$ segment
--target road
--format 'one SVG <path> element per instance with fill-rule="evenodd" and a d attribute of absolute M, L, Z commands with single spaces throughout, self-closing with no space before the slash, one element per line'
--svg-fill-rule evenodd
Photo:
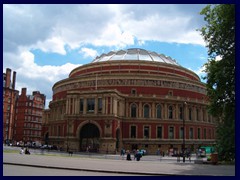
<path fill-rule="evenodd" d="M 78 154 L 74 153 L 71 157 L 67 153 L 59 152 L 46 152 L 42 154 L 39 150 L 31 150 L 31 155 L 21 155 L 17 149 L 13 151 L 13 149 L 4 148 L 3 157 L 3 165 L 19 165 L 27 167 L 35 167 L 40 168 L 55 169 L 63 171 L 67 170 L 68 172 L 77 171 L 84 171 L 88 172 L 93 171 L 93 173 L 111 173 L 108 175 L 117 174 L 130 174 L 137 175 L 135 174 L 144 175 L 168 175 L 201 176 L 235 176 L 235 165 L 226 165 L 196 164 L 192 161 L 186 161 L 185 163 L 176 161 L 176 157 L 162 157 L 151 155 L 147 155 L 142 157 L 140 161 L 127 161 L 119 155 L 103 154 Z"/>
<path fill-rule="evenodd" d="M 3 176 L 142 176 L 144 175 L 134 174 L 116 173 L 106 173 L 90 171 L 74 170 L 58 169 L 50 168 L 52 169 L 47 168 L 31 167 L 27 166 L 11 165 L 5 165 L 4 163 L 3 168 Z"/>

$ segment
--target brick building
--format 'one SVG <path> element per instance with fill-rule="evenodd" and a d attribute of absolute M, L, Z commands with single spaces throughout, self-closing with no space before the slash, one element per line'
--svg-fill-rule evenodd
<path fill-rule="evenodd" d="M 14 70 L 12 80 L 11 79 L 11 69 L 7 68 L 6 71 L 6 73 L 3 73 L 3 139 L 5 143 L 11 143 L 14 138 L 13 136 L 14 122 L 15 111 L 16 103 L 19 91 L 18 92 L 15 88 L 16 78 L 16 73 Z"/>
<path fill-rule="evenodd" d="M 41 144 L 42 142 L 42 116 L 45 105 L 46 96 L 38 91 L 34 91 L 33 90 L 32 95 L 27 95 L 27 88 L 22 88 L 22 89 L 17 102 L 15 120 L 15 126 L 14 133 L 15 141 L 20 142 L 31 144 L 33 142 L 37 144 Z"/>
<path fill-rule="evenodd" d="M 206 91 L 205 84 L 201 82 L 198 76 L 193 72 L 179 65 L 175 60 L 158 53 L 135 48 L 126 50 L 112 51 L 95 58 L 91 63 L 78 67 L 72 70 L 67 78 L 55 83 L 53 87 L 53 95 L 52 100 L 49 105 L 49 109 L 45 111 L 43 118 L 44 126 L 44 132 L 43 133 L 45 141 L 50 144 L 60 146 L 66 150 L 81 151 L 86 151 L 87 147 L 90 151 L 97 151 L 101 153 L 114 153 L 122 147 L 129 150 L 138 149 L 145 149 L 151 154 L 155 154 L 158 148 L 164 151 L 171 149 L 178 150 L 182 149 L 183 137 L 185 133 L 185 142 L 187 148 L 194 149 L 201 145 L 211 145 L 215 143 L 215 131 L 216 125 L 213 117 L 208 114 L 206 107 L 208 103 L 206 95 Z"/>

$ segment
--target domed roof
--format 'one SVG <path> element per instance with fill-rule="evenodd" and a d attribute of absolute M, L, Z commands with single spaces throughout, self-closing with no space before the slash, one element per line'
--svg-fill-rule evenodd
<path fill-rule="evenodd" d="M 101 56 L 97 56 L 92 62 L 92 63 L 99 62 L 109 61 L 120 60 L 137 60 L 152 61 L 166 63 L 180 66 L 179 65 L 175 60 L 162 54 L 159 54 L 155 52 L 153 52 L 138 48 L 131 48 L 131 49 L 115 51 L 110 51 L 110 52 L 106 54 L 102 54 Z"/>

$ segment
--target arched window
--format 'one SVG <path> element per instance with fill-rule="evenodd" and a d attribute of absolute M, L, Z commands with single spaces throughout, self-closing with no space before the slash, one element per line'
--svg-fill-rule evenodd
<path fill-rule="evenodd" d="M 149 118 L 150 110 L 150 108 L 148 104 L 147 104 L 145 105 L 144 106 L 144 118 Z"/>
<path fill-rule="evenodd" d="M 131 107 L 131 117 L 136 117 L 137 113 L 137 108 L 136 104 L 132 104 Z"/>
<path fill-rule="evenodd" d="M 174 107 L 170 106 L 168 108 L 168 117 L 169 119 L 173 119 L 173 108 Z"/>
<path fill-rule="evenodd" d="M 189 108 L 189 120 L 192 120 L 192 110 L 193 109 Z"/>
<path fill-rule="evenodd" d="M 180 107 L 179 110 L 179 119 L 182 120 L 183 120 L 183 107 Z"/>
<path fill-rule="evenodd" d="M 199 118 L 199 109 L 196 109 L 196 119 L 198 122 Z"/>
<path fill-rule="evenodd" d="M 156 117 L 158 118 L 162 118 L 161 107 L 161 105 L 159 103 L 156 107 Z"/>

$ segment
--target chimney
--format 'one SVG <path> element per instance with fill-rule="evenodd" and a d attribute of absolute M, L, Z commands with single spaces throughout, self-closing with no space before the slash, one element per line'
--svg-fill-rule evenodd
<path fill-rule="evenodd" d="M 7 68 L 6 71 L 6 82 L 5 87 L 9 88 L 10 87 L 11 79 L 10 81 L 11 77 L 11 69 Z"/>
<path fill-rule="evenodd" d="M 15 90 L 15 86 L 16 78 L 16 72 L 14 70 L 13 74 L 13 78 L 12 89 Z"/>
<path fill-rule="evenodd" d="M 21 95 L 27 96 L 26 95 L 27 91 L 27 88 L 22 88 Z"/>

